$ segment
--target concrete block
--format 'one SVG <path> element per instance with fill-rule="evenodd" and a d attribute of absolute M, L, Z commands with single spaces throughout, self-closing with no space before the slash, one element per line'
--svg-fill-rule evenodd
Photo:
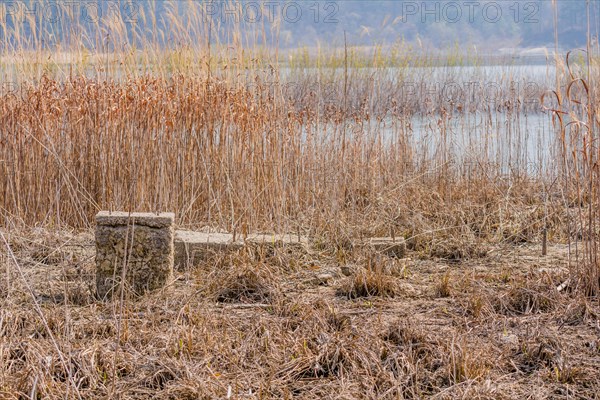
<path fill-rule="evenodd" d="M 96 230 L 95 234 L 96 248 L 96 277 L 97 293 L 100 298 L 108 298 L 112 296 L 115 290 L 119 291 L 123 269 L 125 267 L 125 289 L 138 295 L 164 287 L 173 278 L 174 246 L 173 242 L 174 232 L 174 213 L 153 214 L 149 213 L 108 212 L 104 210 L 96 215 Z"/>

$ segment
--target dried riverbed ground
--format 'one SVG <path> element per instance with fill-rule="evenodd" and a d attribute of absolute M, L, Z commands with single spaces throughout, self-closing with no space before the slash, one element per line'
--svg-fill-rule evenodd
<path fill-rule="evenodd" d="M 485 398 L 494 399 L 597 398 L 600 391 L 600 309 L 597 299 L 582 299 L 566 290 L 555 290 L 567 277 L 568 245 L 550 244 L 547 256 L 540 256 L 540 244 L 510 245 L 486 248 L 486 253 L 452 262 L 411 251 L 404 260 L 392 260 L 362 251 L 345 250 L 290 254 L 282 250 L 246 249 L 230 255 L 216 255 L 194 269 L 180 274 L 168 289 L 140 299 L 104 303 L 94 299 L 94 247 L 92 234 L 50 233 L 41 230 L 6 234 L 15 260 L 2 244 L 0 294 L 0 398 L 288 398 Z"/>

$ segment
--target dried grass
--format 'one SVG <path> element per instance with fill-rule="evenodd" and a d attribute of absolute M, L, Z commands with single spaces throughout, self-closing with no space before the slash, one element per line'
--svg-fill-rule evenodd
<path fill-rule="evenodd" d="M 199 14 L 189 13 L 198 36 L 209 37 L 214 30 L 216 43 L 165 50 L 150 42 L 142 53 L 116 44 L 129 42 L 122 24 L 111 26 L 112 37 L 86 38 L 104 44 L 113 54 L 83 54 L 81 41 L 65 43 L 64 61 L 23 36 L 15 38 L 13 49 L 0 49 L 11 70 L 18 91 L 0 93 L 0 230 L 4 241 L 0 255 L 0 397 L 5 398 L 391 398 L 594 398 L 600 391 L 597 327 L 600 278 L 598 266 L 598 126 L 595 80 L 597 60 L 588 52 L 586 77 L 571 62 L 559 63 L 555 99 L 542 98 L 554 117 L 560 161 L 550 161 L 538 150 L 532 172 L 526 130 L 518 123 L 537 107 L 514 99 L 526 95 L 509 90 L 491 106 L 477 97 L 460 105 L 401 92 L 399 77 L 418 86 L 435 80 L 441 87 L 455 79 L 448 68 L 438 75 L 410 72 L 411 54 L 401 55 L 404 67 L 365 69 L 291 68 L 283 75 L 279 49 L 245 48 L 243 35 L 233 35 L 232 43 L 221 43 L 218 28 L 207 27 Z M 180 279 L 169 291 L 118 304 L 101 302 L 93 297 L 93 244 L 90 234 L 76 235 L 72 229 L 87 229 L 99 209 L 175 211 L 182 227 L 206 226 L 243 236 L 249 232 L 266 231 L 307 235 L 317 242 L 309 255 L 263 247 L 208 259 L 190 272 L 195 279 Z M 352 247 L 354 238 L 403 236 L 417 261 L 401 268 L 402 282 L 419 289 L 408 297 L 382 260 L 367 260 Z M 541 263 L 537 248 L 521 260 L 511 254 L 547 237 L 552 245 L 573 240 L 568 257 L 572 286 L 558 294 L 556 280 L 518 274 Z M 312 269 L 335 271 L 350 265 L 360 266 L 332 286 L 305 284 Z M 470 144 L 466 153 L 455 146 L 456 126 L 463 126 Z M 494 83 L 510 90 L 509 68 Z M 357 51 L 352 65 L 376 63 Z M 481 137 L 471 136 L 472 115 L 484 116 L 476 125 Z M 487 78 L 476 69 L 471 79 L 485 86 Z M 516 128 L 498 135 L 502 122 Z M 439 273 L 440 263 L 458 273 Z M 182 40 L 194 36 L 182 29 Z"/>
<path fill-rule="evenodd" d="M 306 270 L 289 271 L 273 257 L 257 264 L 253 254 L 241 251 L 216 259 L 207 260 L 190 271 L 195 280 L 178 280 L 168 292 L 150 294 L 141 299 L 127 300 L 120 310 L 118 304 L 91 299 L 85 285 L 93 282 L 93 262 L 83 262 L 81 274 L 67 274 L 59 267 L 31 262 L 22 267 L 41 306 L 42 319 L 32 306 L 34 300 L 25 293 L 22 281 L 11 275 L 10 288 L 0 300 L 0 385 L 6 397 L 64 397 L 66 393 L 84 398 L 128 397 L 183 398 L 221 397 L 270 398 L 292 397 L 323 398 L 335 392 L 344 397 L 407 398 L 472 396 L 486 398 L 508 398 L 521 395 L 534 381 L 547 398 L 557 389 L 584 396 L 595 392 L 597 376 L 593 321 L 600 312 L 596 305 L 579 297 L 561 296 L 552 308 L 515 307 L 492 310 L 485 303 L 480 317 L 462 312 L 477 287 L 489 290 L 491 304 L 495 293 L 507 303 L 514 288 L 524 286 L 533 292 L 540 277 L 533 275 L 528 283 L 515 275 L 507 287 L 495 287 L 507 273 L 506 266 L 487 259 L 490 276 L 471 276 L 472 282 L 463 286 L 458 272 L 452 274 L 452 296 L 443 299 L 430 297 L 443 274 L 429 271 L 428 260 L 413 262 L 402 283 L 426 285 L 423 291 L 406 298 L 400 289 L 391 298 L 382 287 L 398 279 L 379 272 L 378 264 L 332 285 L 306 284 Z M 20 260 L 31 259 L 27 253 L 37 251 L 41 238 L 28 231 L 13 235 L 22 245 L 17 254 Z M 62 240 L 93 253 L 88 234 L 62 238 L 54 245 L 65 250 Z M 339 264 L 325 253 L 318 258 L 323 271 L 339 269 Z M 480 261 L 471 259 L 448 267 L 470 271 Z M 508 261 L 517 272 L 529 263 L 528 257 Z M 353 264 L 365 263 L 364 253 L 349 253 L 346 257 Z M 507 343 L 497 340 L 509 328 L 518 341 Z M 82 289 L 86 300 L 64 302 L 81 294 Z M 337 289 L 348 284 L 343 296 L 336 296 Z M 348 302 L 348 294 L 367 295 Z M 7 271 L 14 271 L 14 266 L 3 264 Z M 567 315 L 578 316 L 566 322 Z M 58 346 L 53 346 L 50 331 Z"/>
<path fill-rule="evenodd" d="M 216 272 L 213 276 L 209 277 L 209 292 L 212 293 L 216 301 L 227 303 L 231 302 L 236 303 L 270 303 L 278 293 L 276 282 L 272 275 L 264 265 L 252 266 L 245 265 L 240 267 L 235 266 L 225 270 Z"/>
<path fill-rule="evenodd" d="M 397 285 L 394 278 L 381 272 L 366 270 L 361 270 L 341 283 L 336 293 L 341 296 L 351 299 L 374 297 L 394 297 L 398 291 Z"/>

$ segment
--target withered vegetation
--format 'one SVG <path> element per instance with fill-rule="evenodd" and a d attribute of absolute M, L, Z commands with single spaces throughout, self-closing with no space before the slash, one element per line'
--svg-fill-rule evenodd
<path fill-rule="evenodd" d="M 231 43 L 221 43 L 219 29 L 202 23 L 203 15 L 191 13 L 189 25 L 178 24 L 174 9 L 168 14 L 185 44 L 200 36 L 209 41 L 166 49 L 152 43 L 130 46 L 131 33 L 117 20 L 99 36 L 79 39 L 75 30 L 59 53 L 48 50 L 38 38 L 14 37 L 10 46 L 0 48 L 0 79 L 15 85 L 0 92 L 0 399 L 121 398 L 193 399 L 202 398 L 284 398 L 593 399 L 600 393 L 600 358 L 599 175 L 598 60 L 591 51 L 555 60 L 557 80 L 532 92 L 512 85 L 521 78 L 517 67 L 498 67 L 493 77 L 477 66 L 460 79 L 500 89 L 491 97 L 481 92 L 450 98 L 432 95 L 430 83 L 443 87 L 457 83 L 456 59 L 420 55 L 400 46 L 384 61 L 381 47 L 285 52 L 250 42 L 242 29 L 231 35 Z M 226 231 L 240 237 L 259 231 L 310 237 L 311 250 L 256 246 L 226 255 L 215 253 L 179 275 L 166 289 L 137 298 L 98 300 L 95 287 L 93 215 L 100 210 L 175 211 L 179 227 Z M 393 259 L 354 246 L 357 239 L 393 236 L 407 241 L 407 258 Z M 109 52 L 90 52 L 88 43 L 98 43 Z M 420 90 L 407 93 L 406 82 Z"/>

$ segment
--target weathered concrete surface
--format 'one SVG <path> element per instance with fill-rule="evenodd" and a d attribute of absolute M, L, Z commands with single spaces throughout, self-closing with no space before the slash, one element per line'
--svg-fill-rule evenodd
<path fill-rule="evenodd" d="M 381 237 L 377 237 L 368 239 L 364 244 L 372 249 L 377 252 L 385 255 L 391 257 L 397 258 L 401 258 L 405 257 L 406 251 L 406 242 L 404 238 Z"/>
<path fill-rule="evenodd" d="M 141 213 L 137 212 L 135 213 L 108 211 L 100 211 L 96 216 L 96 224 L 106 226 L 126 226 L 130 224 L 130 219 L 134 221 L 135 224 L 153 228 L 163 228 L 172 227 L 174 223 L 175 215 L 174 213 Z"/>
<path fill-rule="evenodd" d="M 220 233 L 208 233 L 180 230 L 175 232 L 174 246 L 175 250 L 175 268 L 180 271 L 183 271 L 206 259 L 207 256 L 217 253 L 224 253 L 238 250 L 245 246 L 253 246 L 275 248 L 307 248 L 309 242 L 307 238 L 289 234 L 285 235 L 265 234 L 251 234 L 244 238 L 238 236 L 234 242 L 232 234 Z"/>
<path fill-rule="evenodd" d="M 174 233 L 174 213 L 153 214 L 149 213 L 138 213 L 110 212 L 103 211 L 96 215 L 96 277 L 97 293 L 100 298 L 109 298 L 118 287 L 125 267 L 125 288 L 137 295 L 164 287 L 172 278 L 173 273 L 174 253 L 173 237 Z"/>
<path fill-rule="evenodd" d="M 184 270 L 205 259 L 209 255 L 218 252 L 223 252 L 234 251 L 243 247 L 243 243 L 239 241 L 234 242 L 232 234 L 218 233 L 208 233 L 180 230 L 175 232 L 174 246 L 175 254 L 175 266 L 177 270 Z"/>

